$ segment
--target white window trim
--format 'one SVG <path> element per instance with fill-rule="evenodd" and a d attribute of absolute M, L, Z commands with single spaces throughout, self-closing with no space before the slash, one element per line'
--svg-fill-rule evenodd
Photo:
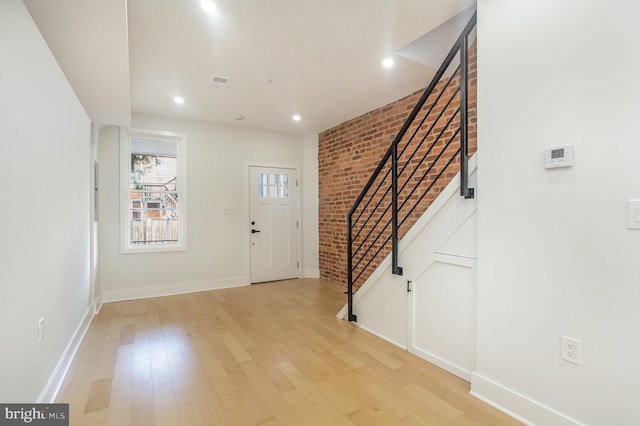
<path fill-rule="evenodd" d="M 186 165 L 187 151 L 187 135 L 183 133 L 137 128 L 121 128 L 120 135 L 120 219 L 121 245 L 120 250 L 121 254 L 134 253 L 169 252 L 187 250 L 187 171 Z M 130 167 L 131 156 L 130 141 L 131 137 L 146 138 L 163 141 L 176 142 L 178 161 L 177 167 L 178 185 L 177 189 L 180 196 L 180 217 L 178 235 L 179 243 L 175 244 L 152 246 L 133 246 L 129 244 L 129 228 L 128 219 L 129 203 Z"/>

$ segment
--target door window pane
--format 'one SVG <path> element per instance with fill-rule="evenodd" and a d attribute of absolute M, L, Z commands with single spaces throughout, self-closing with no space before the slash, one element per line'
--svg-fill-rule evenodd
<path fill-rule="evenodd" d="M 258 194 L 260 197 L 283 198 L 288 198 L 289 194 L 288 187 L 288 174 L 274 174 L 258 173 Z"/>

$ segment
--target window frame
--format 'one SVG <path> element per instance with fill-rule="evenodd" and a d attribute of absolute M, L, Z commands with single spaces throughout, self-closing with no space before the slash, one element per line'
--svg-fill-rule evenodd
<path fill-rule="evenodd" d="M 139 128 L 121 128 L 120 137 L 120 227 L 121 237 L 120 254 L 163 252 L 186 251 L 187 247 L 187 143 L 187 135 L 183 133 Z M 176 168 L 177 184 L 176 188 L 180 202 L 179 206 L 178 237 L 178 243 L 151 245 L 144 244 L 140 245 L 132 245 L 129 240 L 130 236 L 129 211 L 131 204 L 129 196 L 131 165 L 131 138 L 150 139 L 160 141 L 173 142 L 177 143 L 177 161 Z"/>

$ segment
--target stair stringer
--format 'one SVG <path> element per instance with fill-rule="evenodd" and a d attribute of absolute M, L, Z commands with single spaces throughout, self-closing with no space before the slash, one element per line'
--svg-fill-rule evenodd
<path fill-rule="evenodd" d="M 401 276 L 391 274 L 391 255 L 388 255 L 354 295 L 354 313 L 358 316 L 356 325 L 406 350 L 411 342 L 409 338 L 409 325 L 409 304 L 407 294 L 407 281 L 423 279 L 428 271 L 434 264 L 442 262 L 443 256 L 449 259 L 446 263 L 455 263 L 458 258 L 461 265 L 472 266 L 475 271 L 476 248 L 476 219 L 477 203 L 476 199 L 465 199 L 459 195 L 460 179 L 458 174 L 451 181 L 399 243 L 399 263 L 405 273 Z M 476 154 L 469 159 L 469 187 L 476 187 Z M 346 305 L 338 312 L 337 317 L 343 319 L 347 316 L 348 306 Z M 471 291 L 475 299 L 475 277 Z"/>

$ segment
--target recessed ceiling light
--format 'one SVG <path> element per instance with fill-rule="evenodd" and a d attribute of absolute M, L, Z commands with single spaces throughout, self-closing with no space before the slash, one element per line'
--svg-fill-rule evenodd
<path fill-rule="evenodd" d="M 176 104 L 183 104 L 184 102 L 184 98 L 180 97 L 181 96 L 177 96 L 173 98 L 173 99 Z"/>
<path fill-rule="evenodd" d="M 297 114 L 293 115 L 292 119 L 295 121 L 299 121 L 301 120 L 301 116 Z"/>
<path fill-rule="evenodd" d="M 385 68 L 390 68 L 394 66 L 394 60 L 391 58 L 387 58 L 382 61 L 382 66 Z"/>
<path fill-rule="evenodd" d="M 215 12 L 217 10 L 217 6 L 213 1 L 209 0 L 201 0 L 201 6 L 206 12 L 211 13 Z"/>

